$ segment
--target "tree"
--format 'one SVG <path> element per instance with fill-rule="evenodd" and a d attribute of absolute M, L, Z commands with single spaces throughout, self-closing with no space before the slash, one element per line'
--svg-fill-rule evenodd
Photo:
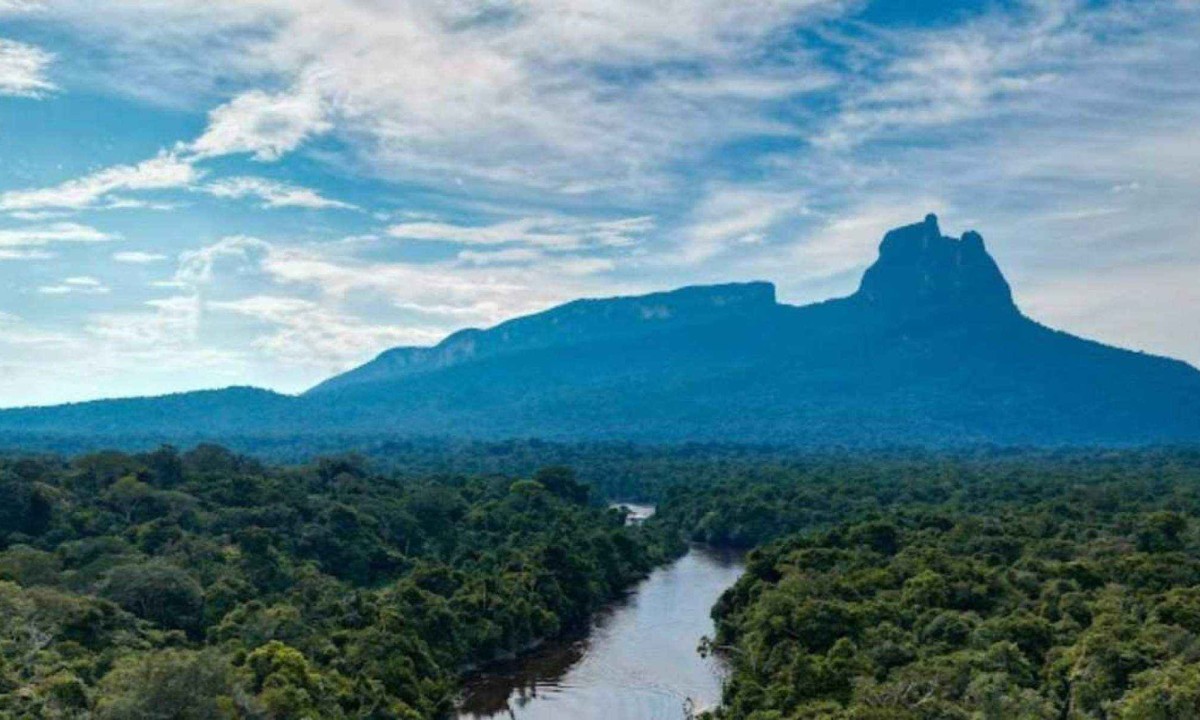
<path fill-rule="evenodd" d="M 590 490 L 587 485 L 577 481 L 577 475 L 572 468 L 564 466 L 553 466 L 538 470 L 534 475 L 533 480 L 539 483 L 552 493 L 571 502 L 579 504 L 587 504 Z"/>
<path fill-rule="evenodd" d="M 151 482 L 158 488 L 171 489 L 182 483 L 184 478 L 184 472 L 183 463 L 177 449 L 171 445 L 163 445 L 154 451 L 142 456 L 151 476 Z"/>
<path fill-rule="evenodd" d="M 269 718 L 283 720 L 310 718 L 336 718 L 344 716 L 336 701 L 338 693 L 349 692 L 349 684 L 340 678 L 324 677 L 313 668 L 301 652 L 278 641 L 272 641 L 255 650 L 248 656 L 246 664 L 251 676 L 250 683 L 257 700 Z"/>
<path fill-rule="evenodd" d="M 16 533 L 33 536 L 41 535 L 50 527 L 53 513 L 53 504 L 47 488 L 40 484 L 6 472 L 0 474 L 0 547 L 2 547 L 6 536 Z"/>
<path fill-rule="evenodd" d="M 1140 524 L 1137 535 L 1138 548 L 1144 552 L 1161 552 L 1176 551 L 1182 548 L 1182 536 L 1188 525 L 1188 518 L 1175 512 L 1163 511 L 1150 514 L 1144 518 Z"/>
<path fill-rule="evenodd" d="M 96 720 L 225 720 L 241 717 L 234 700 L 235 691 L 229 666 L 225 659 L 212 650 L 199 651 L 170 649 L 156 652 L 128 656 L 118 661 L 114 668 L 101 679 L 95 713 Z"/>
<path fill-rule="evenodd" d="M 197 581 L 186 572 L 176 566 L 159 561 L 138 565 L 125 565 L 115 568 L 110 574 L 103 588 L 103 595 L 134 614 L 166 628 L 188 630 L 196 630 L 202 618 L 204 603 L 203 590 Z"/>

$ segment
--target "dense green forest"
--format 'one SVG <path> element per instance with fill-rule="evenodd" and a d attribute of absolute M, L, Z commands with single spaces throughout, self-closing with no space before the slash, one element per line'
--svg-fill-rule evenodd
<path fill-rule="evenodd" d="M 944 720 L 975 718 L 1200 718 L 1200 474 L 1196 453 L 1159 451 L 1019 457 L 918 466 L 884 461 L 870 480 L 854 474 L 751 483 L 723 482 L 700 488 L 677 488 L 664 501 L 659 522 L 674 524 L 698 539 L 745 546 L 764 544 L 749 554 L 746 573 L 713 609 L 719 630 L 707 648 L 725 654 L 733 669 L 717 719 Z"/>
<path fill-rule="evenodd" d="M 0 458 L 0 718 L 441 718 L 451 710 L 464 673 L 585 625 L 593 612 L 683 549 L 683 539 L 749 550 L 746 575 L 713 608 L 718 632 L 704 647 L 727 658 L 732 670 L 717 720 L 954 720 L 960 718 L 1200 718 L 1200 451 L 1181 449 L 1105 451 L 980 449 L 950 453 L 896 450 L 865 455 L 728 446 L 559 445 L 530 441 L 444 445 L 416 441 L 379 446 L 371 459 L 342 455 L 295 466 L 271 465 L 212 445 L 144 452 Z M 604 506 L 612 498 L 653 500 L 660 512 L 642 527 L 626 527 L 622 513 Z"/>
<path fill-rule="evenodd" d="M 655 445 L 630 442 L 554 442 L 534 438 L 514 439 L 493 442 L 436 438 L 357 437 L 332 434 L 325 436 L 232 437 L 225 447 L 272 464 L 300 465 L 349 451 L 369 460 L 371 467 L 392 477 L 417 479 L 446 474 L 527 476 L 546 466 L 570 466 L 599 498 L 655 502 L 673 488 L 705 489 L 723 483 L 730 488 L 757 485 L 802 487 L 812 483 L 818 486 L 832 479 L 851 480 L 845 487 L 869 488 L 868 496 L 875 497 L 879 480 L 966 472 L 993 475 L 1009 472 L 1027 472 L 1033 465 L 1048 473 L 1060 473 L 1079 466 L 1089 474 L 1126 471 L 1133 465 L 1152 473 L 1162 463 L 1200 462 L 1200 450 L 1168 448 L 1100 452 L 1089 448 L 1016 448 L 984 445 L 945 450 L 899 447 L 866 451 L 835 447 L 801 450 L 794 447 L 705 442 L 670 445 Z M 117 439 L 42 436 L 17 438 L 0 432 L 0 450 L 35 451 L 71 456 L 101 451 L 117 446 Z M 167 439 L 160 436 L 148 436 L 119 446 L 150 453 Z"/>
<path fill-rule="evenodd" d="M 168 447 L 144 454 L 94 453 L 66 461 L 52 457 L 0 459 L 0 718 L 437 718 L 450 711 L 462 672 L 582 625 L 590 614 L 681 547 L 642 529 L 625 526 L 622 513 L 600 506 L 569 469 L 549 467 L 523 479 L 499 475 L 404 477 L 372 473 L 354 457 L 327 459 L 294 469 L 275 468 L 211 445 L 180 453 Z"/>

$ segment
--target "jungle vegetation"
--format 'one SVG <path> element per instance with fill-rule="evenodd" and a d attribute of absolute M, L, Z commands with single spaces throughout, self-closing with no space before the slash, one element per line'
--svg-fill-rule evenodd
<path fill-rule="evenodd" d="M 438 718 L 451 710 L 462 672 L 583 625 L 592 613 L 680 547 L 642 529 L 625 526 L 621 512 L 604 508 L 566 468 L 547 468 L 526 477 L 445 475 L 414 478 L 373 473 L 358 457 L 331 458 L 296 468 L 269 467 L 216 446 L 202 445 L 183 454 L 168 446 L 144 454 L 93 453 L 66 460 L 53 457 L 0 458 L 0 717 L 129 719 L 162 718 Z"/>
<path fill-rule="evenodd" d="M 70 458 L 29 455 L 0 457 L 0 718 L 443 718 L 450 712 L 464 673 L 585 625 L 592 613 L 683 548 L 683 540 L 749 549 L 746 574 L 713 608 L 718 630 L 703 649 L 725 655 L 732 671 L 716 720 L 878 720 L 1200 718 L 1200 452 L 1186 449 L 912 451 L 802 453 L 733 446 L 556 445 L 534 441 L 446 446 L 416 440 L 371 457 L 339 456 L 279 467 L 208 444 L 183 452 L 167 446 L 137 454 L 94 452 Z M 659 513 L 641 527 L 627 527 L 607 499 L 657 501 Z"/>
<path fill-rule="evenodd" d="M 1200 472 L 1195 453 L 1161 451 L 1079 454 L 1068 460 L 1020 456 L 986 462 L 934 464 L 917 473 L 911 467 L 881 464 L 873 481 L 851 475 L 675 489 L 663 504 L 661 522 L 674 522 L 698 539 L 751 547 L 745 574 L 716 605 L 717 635 L 706 642 L 706 650 L 722 653 L 733 667 L 717 720 L 939 720 L 1019 718 L 1055 720 L 1200 718 Z"/>

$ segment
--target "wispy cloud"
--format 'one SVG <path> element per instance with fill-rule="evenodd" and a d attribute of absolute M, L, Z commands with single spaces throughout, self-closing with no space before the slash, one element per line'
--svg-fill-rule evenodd
<path fill-rule="evenodd" d="M 85 295 L 102 295 L 110 293 L 110 289 L 100 281 L 90 276 L 73 276 L 65 279 L 59 284 L 38 287 L 37 291 L 44 295 L 68 295 L 72 294 Z"/>
<path fill-rule="evenodd" d="M 112 254 L 112 259 L 116 262 L 128 264 L 150 264 L 165 260 L 167 256 L 163 254 L 141 251 L 123 251 Z"/>
<path fill-rule="evenodd" d="M 682 232 L 682 241 L 678 258 L 686 263 L 697 263 L 709 260 L 735 247 L 756 244 L 781 221 L 805 213 L 804 199 L 799 193 L 730 187 L 725 187 L 712 190 L 695 209 L 690 220 Z"/>
<path fill-rule="evenodd" d="M 274 161 L 300 146 L 305 140 L 328 131 L 333 126 L 326 118 L 325 103 L 318 91 L 311 87 L 301 87 L 295 91 L 272 94 L 254 90 L 243 93 L 210 113 L 208 127 L 200 137 L 186 146 L 187 150 L 202 158 L 244 153 L 259 161 Z"/>
<path fill-rule="evenodd" d="M 212 280 L 217 263 L 224 259 L 245 262 L 263 255 L 271 250 L 272 246 L 268 243 L 259 239 L 247 236 L 229 236 L 209 245 L 181 253 L 174 280 L 186 286 L 193 287 L 205 284 Z"/>
<path fill-rule="evenodd" d="M 133 208 L 167 210 L 175 209 L 171 203 L 155 203 L 120 195 L 142 191 L 185 190 L 201 192 L 220 198 L 233 199 L 253 198 L 260 201 L 263 208 L 356 209 L 355 205 L 325 197 L 312 189 L 252 176 L 236 176 L 199 184 L 208 172 L 196 166 L 197 156 L 184 157 L 172 152 L 162 152 L 155 158 L 133 165 L 113 166 L 89 175 L 46 188 L 11 190 L 0 194 L 0 211 L 7 211 L 14 219 L 35 219 L 50 218 L 85 209 L 129 209 Z"/>
<path fill-rule="evenodd" d="M 48 79 L 47 73 L 54 55 L 38 47 L 11 40 L 0 38 L 0 96 L 40 97 L 56 89 L 55 84 Z"/>
<path fill-rule="evenodd" d="M 0 211 L 34 211 L 48 209 L 64 209 L 77 210 L 96 206 L 106 201 L 121 201 L 117 194 L 127 191 L 159 190 L 188 187 L 203 174 L 189 162 L 172 153 L 164 153 L 135 165 L 119 165 L 48 188 L 25 190 L 11 190 L 0 194 Z"/>
<path fill-rule="evenodd" d="M 534 248 L 514 247 L 488 251 L 466 250 L 460 251 L 457 256 L 459 260 L 474 265 L 492 265 L 527 264 L 545 259 L 545 252 Z"/>
<path fill-rule="evenodd" d="M 439 339 L 439 333 L 369 322 L 331 309 L 316 302 L 294 297 L 258 295 L 229 301 L 209 302 L 206 307 L 214 311 L 238 314 L 268 324 L 272 329 L 253 340 L 254 347 L 268 354 L 274 362 L 296 365 L 315 365 L 326 372 L 339 370 L 349 364 L 376 353 L 382 348 L 399 344 L 428 343 Z"/>
<path fill-rule="evenodd" d="M 12 229 L 0 229 L 0 248 L 31 248 L 63 243 L 95 243 L 112 241 L 116 239 L 115 235 L 101 231 L 91 226 L 70 222 L 62 222 L 43 225 L 30 226 Z"/>
<path fill-rule="evenodd" d="M 238 199 L 245 198 L 254 198 L 260 200 L 264 208 L 296 207 L 314 209 L 357 209 L 354 205 L 325 197 L 311 189 L 256 177 L 241 176 L 221 179 L 204 185 L 201 190 L 217 197 Z"/>
<path fill-rule="evenodd" d="M 427 221 L 401 223 L 390 226 L 386 232 L 395 239 L 442 242 L 464 245 L 524 245 L 552 251 L 575 250 L 586 247 L 626 247 L 636 244 L 639 239 L 655 227 L 654 218 L 649 216 L 630 217 L 613 220 L 590 220 L 572 217 L 547 216 L 522 218 L 488 225 L 463 225 L 451 223 Z"/>
<path fill-rule="evenodd" d="M 32 250 L 0 248 L 0 261 L 29 260 L 47 260 L 55 258 L 55 254 L 40 250 Z"/>
<path fill-rule="evenodd" d="M 684 154 L 751 133 L 793 134 L 795 129 L 769 115 L 775 104 L 830 86 L 837 79 L 804 52 L 763 59 L 769 42 L 794 24 L 817 21 L 841 11 L 843 0 L 768 0 L 752 3 L 706 0 L 649 6 L 633 0 L 611 2 L 535 0 L 512 6 L 469 3 L 364 4 L 347 0 L 296 3 L 220 1 L 199 6 L 182 0 L 166 0 L 150 8 L 130 1 L 110 4 L 100 19 L 83 0 L 65 0 L 46 8 L 45 15 L 73 25 L 116 66 L 106 80 L 136 97 L 184 96 L 175 100 L 189 104 L 221 84 L 246 88 L 211 113 L 208 130 L 186 147 L 204 157 L 241 153 L 263 161 L 275 160 L 322 134 L 355 140 L 349 147 L 358 164 L 386 176 L 468 178 L 560 189 L 648 186 L 661 181 L 663 166 Z"/>
<path fill-rule="evenodd" d="M 880 137 L 897 137 L 964 125 L 970 121 L 1001 122 L 1018 118 L 1069 119 L 1073 100 L 1109 103 L 1123 99 L 1112 86 L 1080 84 L 1086 78 L 1100 82 L 1114 80 L 1113 71 L 1128 72 L 1148 61 L 1171 74 L 1189 66 L 1179 55 L 1164 63 L 1176 38 L 1182 38 L 1198 22 L 1195 4 L 1153 1 L 1142 3 L 1087 3 L 1067 0 L 1060 2 L 1024 2 L 947 27 L 923 28 L 871 28 L 845 45 L 857 72 L 846 78 L 847 88 L 839 94 L 839 108 L 812 139 L 819 145 L 836 148 L 853 147 Z M 1164 76 L 1136 91 L 1137 96 L 1160 94 L 1171 89 L 1172 77 Z"/>

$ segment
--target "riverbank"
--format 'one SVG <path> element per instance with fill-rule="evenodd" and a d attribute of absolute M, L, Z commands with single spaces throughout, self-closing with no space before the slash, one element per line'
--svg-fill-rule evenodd
<path fill-rule="evenodd" d="M 585 636 L 562 642 L 550 642 L 516 660 L 491 667 L 488 671 L 467 680 L 458 720 L 485 720 L 491 718 L 518 718 L 522 720 L 547 720 L 568 717 L 581 720 L 682 720 L 687 717 L 686 707 L 710 707 L 719 702 L 725 665 L 717 658 L 702 658 L 696 650 L 701 638 L 713 632 L 709 611 L 722 592 L 736 581 L 743 571 L 742 555 L 694 545 L 684 556 L 653 572 L 620 601 L 599 612 Z"/>

